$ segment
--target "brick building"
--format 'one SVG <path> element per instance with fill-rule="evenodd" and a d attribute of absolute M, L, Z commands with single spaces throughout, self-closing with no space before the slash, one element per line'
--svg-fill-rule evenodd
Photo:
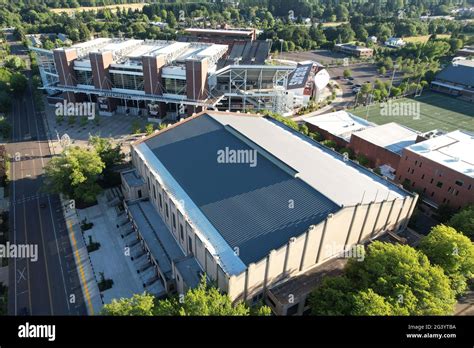
<path fill-rule="evenodd" d="M 456 208 L 460 208 L 474 202 L 474 134 L 459 130 L 418 143 L 405 148 L 397 172 L 397 180 L 404 185 L 420 192 L 426 200 L 430 201 L 437 205 L 446 204 Z"/>

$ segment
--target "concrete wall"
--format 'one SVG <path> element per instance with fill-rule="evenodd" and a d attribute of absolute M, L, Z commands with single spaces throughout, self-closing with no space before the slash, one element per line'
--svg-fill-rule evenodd
<path fill-rule="evenodd" d="M 180 241 L 179 233 L 172 227 L 172 218 L 167 218 L 157 199 L 154 199 L 154 193 L 150 194 L 153 203 L 173 234 L 188 255 L 187 245 L 188 235 L 193 239 L 193 252 L 199 264 L 211 279 L 217 281 L 218 286 L 234 300 L 242 300 L 251 302 L 264 291 L 316 265 L 324 262 L 340 254 L 355 244 L 361 244 L 386 231 L 395 231 L 405 228 L 413 211 L 417 197 L 408 195 L 403 199 L 344 207 L 338 212 L 330 215 L 318 225 L 312 226 L 304 233 L 299 236 L 292 238 L 284 245 L 277 250 L 273 250 L 263 259 L 258 262 L 250 264 L 245 272 L 238 275 L 229 276 L 224 274 L 215 259 L 207 250 L 204 242 L 199 237 L 199 233 L 193 228 L 192 221 L 188 221 L 185 216 L 181 215 L 180 209 L 159 182 L 158 178 L 153 173 L 149 173 L 136 151 L 132 147 L 132 161 L 144 179 L 150 176 L 152 190 L 154 185 L 163 198 L 163 206 L 168 203 L 170 215 L 178 212 L 178 222 L 186 224 L 184 242 Z"/>
<path fill-rule="evenodd" d="M 417 196 L 405 196 L 407 198 L 368 204 L 345 207 L 341 211 L 329 216 L 326 220 L 315 226 L 311 226 L 307 232 L 291 240 L 286 244 L 277 250 L 272 250 L 266 258 L 249 266 L 246 272 L 240 275 L 230 277 L 228 292 L 232 300 L 243 300 L 252 302 L 252 297 L 256 296 L 264 290 L 281 283 L 290 278 L 314 266 L 322 263 L 350 249 L 353 245 L 366 243 L 369 239 L 388 231 L 396 231 L 405 228 L 413 211 Z"/>

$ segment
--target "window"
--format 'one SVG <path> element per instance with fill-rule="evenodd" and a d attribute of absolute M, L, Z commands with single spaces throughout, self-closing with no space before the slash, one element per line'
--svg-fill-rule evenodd
<path fill-rule="evenodd" d="M 176 229 L 176 216 L 173 212 L 172 216 L 173 228 Z"/>
<path fill-rule="evenodd" d="M 418 163 L 418 162 L 416 159 L 415 163 L 415 167 Z"/>
<path fill-rule="evenodd" d="M 181 95 L 186 95 L 186 80 L 177 79 L 169 78 L 163 78 L 163 84 L 165 89 L 164 93 L 176 94 Z"/>
<path fill-rule="evenodd" d="M 422 179 L 424 179 L 425 175 L 423 174 L 421 178 Z"/>
<path fill-rule="evenodd" d="M 432 185 L 434 181 L 433 177 L 430 182 Z"/>
<path fill-rule="evenodd" d="M 442 188 L 443 184 L 441 181 L 438 181 L 436 185 L 438 188 Z"/>
<path fill-rule="evenodd" d="M 471 183 L 468 187 L 468 190 L 470 190 L 472 186 Z"/>
<path fill-rule="evenodd" d="M 156 190 L 156 189 L 155 185 L 153 185 L 154 199 L 156 200 L 157 199 Z"/>
<path fill-rule="evenodd" d="M 147 177 L 148 187 L 149 191 L 151 187 L 150 183 L 150 179 L 151 178 Z"/>
<path fill-rule="evenodd" d="M 192 244 L 192 240 L 191 236 L 188 236 L 188 251 L 189 253 L 193 253 Z"/>
<path fill-rule="evenodd" d="M 408 172 L 410 172 L 411 168 L 409 167 L 407 171 Z"/>
<path fill-rule="evenodd" d="M 411 174 L 414 174 L 414 169 L 412 169 L 411 172 Z"/>
<path fill-rule="evenodd" d="M 415 186 L 415 182 L 413 182 L 411 186 L 414 187 Z"/>
<path fill-rule="evenodd" d="M 180 224 L 180 237 L 183 242 L 184 240 L 184 231 L 183 226 L 184 225 Z"/>
<path fill-rule="evenodd" d="M 138 198 L 142 198 L 142 191 L 140 190 L 138 190 Z"/>
<path fill-rule="evenodd" d="M 84 85 L 92 85 L 93 83 L 93 78 L 92 71 L 80 70 L 76 70 L 75 72 L 76 74 L 77 84 Z"/>
<path fill-rule="evenodd" d="M 444 198 L 443 201 L 444 204 L 446 202 L 446 198 Z"/>
<path fill-rule="evenodd" d="M 115 73 L 111 73 L 110 76 L 111 76 L 112 86 L 114 88 L 124 89 L 137 90 L 142 90 L 144 89 L 143 76 L 135 75 L 123 74 Z"/>
<path fill-rule="evenodd" d="M 435 196 L 434 195 L 434 190 L 431 194 L 431 197 Z"/>
<path fill-rule="evenodd" d="M 419 166 L 421 169 L 422 165 L 422 162 L 420 162 Z"/>
<path fill-rule="evenodd" d="M 456 179 L 455 184 L 462 187 L 464 183 L 462 182 L 464 181 L 457 180 Z"/>
<path fill-rule="evenodd" d="M 169 212 L 168 205 L 166 202 L 165 206 L 166 218 L 169 218 Z"/>
<path fill-rule="evenodd" d="M 406 155 L 405 160 L 408 160 L 408 157 Z"/>
<path fill-rule="evenodd" d="M 423 188 L 423 193 L 426 193 L 426 188 L 427 187 Z"/>
<path fill-rule="evenodd" d="M 159 202 L 160 208 L 163 208 L 162 194 L 160 192 L 159 194 Z"/>

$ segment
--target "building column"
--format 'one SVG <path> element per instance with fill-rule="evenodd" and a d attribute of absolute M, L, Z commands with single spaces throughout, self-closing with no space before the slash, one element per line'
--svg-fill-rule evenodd
<path fill-rule="evenodd" d="M 60 48 L 53 50 L 54 61 L 59 77 L 59 83 L 64 86 L 77 86 L 76 77 L 74 69 L 74 62 L 77 58 L 77 53 L 76 49 L 70 48 Z M 71 92 L 63 92 L 63 98 L 70 102 L 75 102 L 76 100 L 75 93 Z"/>
<path fill-rule="evenodd" d="M 111 51 L 107 51 L 105 52 L 93 52 L 89 53 L 93 78 L 94 88 L 102 90 L 111 90 L 112 86 L 109 72 L 109 68 L 113 61 L 113 56 Z M 114 98 L 110 98 L 98 97 L 99 111 L 104 113 L 109 114 L 113 113 L 116 109 L 118 102 L 118 100 Z"/>
<path fill-rule="evenodd" d="M 143 56 L 142 59 L 143 72 L 144 84 L 144 90 L 146 94 L 155 95 L 163 95 L 163 90 L 162 69 L 166 63 L 165 58 L 162 54 L 158 56 Z M 166 104 L 163 102 L 159 102 L 159 116 L 162 117 L 166 116 Z"/>
<path fill-rule="evenodd" d="M 208 71 L 208 59 L 199 59 L 191 58 L 186 60 L 186 93 L 187 99 L 198 101 L 200 101 L 208 98 L 208 83 L 207 79 Z M 190 116 L 195 113 L 202 112 L 203 108 L 199 106 L 195 106 L 187 105 L 187 115 Z"/>

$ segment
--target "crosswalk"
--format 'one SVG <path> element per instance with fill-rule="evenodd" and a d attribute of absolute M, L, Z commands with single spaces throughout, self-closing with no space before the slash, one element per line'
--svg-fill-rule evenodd
<path fill-rule="evenodd" d="M 13 198 L 9 203 L 9 205 L 17 205 L 36 200 L 40 198 L 45 198 L 50 197 L 52 196 L 48 193 L 41 193 L 34 195 L 30 196 L 22 197 L 19 199 L 17 199 Z"/>

